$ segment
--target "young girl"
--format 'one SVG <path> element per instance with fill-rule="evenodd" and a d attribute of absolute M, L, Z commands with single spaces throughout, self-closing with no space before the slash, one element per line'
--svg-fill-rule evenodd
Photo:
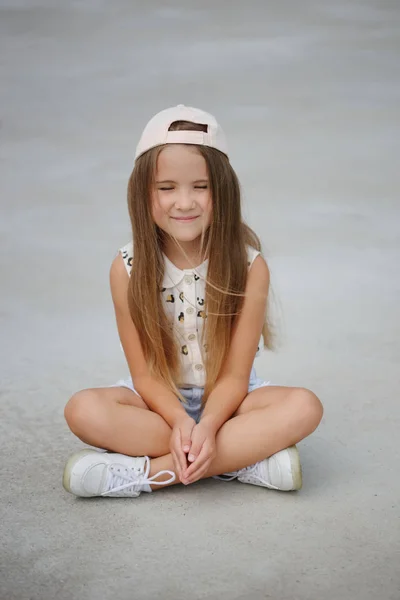
<path fill-rule="evenodd" d="M 322 406 L 315 394 L 306 389 L 274 386 L 257 377 L 253 364 L 262 333 L 265 347 L 269 346 L 267 307 L 269 272 L 258 237 L 243 221 L 238 179 L 229 161 L 224 134 L 213 116 L 200 110 L 179 105 L 159 113 L 147 124 L 137 147 L 135 165 L 128 185 L 128 203 L 134 241 L 121 249 L 111 265 L 110 282 L 118 330 L 131 377 L 107 388 L 83 390 L 75 394 L 66 405 L 65 417 L 72 432 L 85 443 L 104 450 L 85 449 L 70 457 L 65 467 L 63 483 L 66 490 L 78 496 L 136 496 L 176 483 L 190 484 L 202 478 L 217 476 L 278 490 L 299 490 L 302 484 L 300 460 L 295 444 L 315 430 L 322 417 Z"/>

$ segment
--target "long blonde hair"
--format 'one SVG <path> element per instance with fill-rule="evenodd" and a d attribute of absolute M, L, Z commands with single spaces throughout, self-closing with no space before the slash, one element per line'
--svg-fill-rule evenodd
<path fill-rule="evenodd" d="M 252 229 L 243 221 L 241 211 L 241 197 L 238 179 L 225 154 L 213 148 L 205 146 L 195 146 L 205 160 L 209 177 L 212 202 L 212 222 L 201 238 L 201 254 L 209 259 L 206 283 L 204 310 L 207 316 L 204 322 L 202 342 L 207 349 L 203 354 L 206 376 L 203 399 L 204 403 L 214 387 L 229 349 L 234 324 L 243 306 L 248 269 L 247 244 L 261 252 L 261 242 Z M 133 245 L 133 261 L 128 293 L 129 311 L 138 332 L 142 347 L 150 372 L 183 401 L 185 401 L 176 384 L 180 381 L 180 367 L 179 348 L 173 331 L 173 327 L 163 308 L 161 290 L 164 271 L 163 248 L 168 234 L 159 228 L 153 220 L 151 194 L 159 154 L 164 146 L 159 146 L 149 150 L 137 159 L 128 184 L 128 205 L 132 229 Z M 170 130 L 204 130 L 202 125 L 181 121 L 171 124 Z M 271 332 L 267 315 L 262 332 L 265 348 L 271 348 Z"/>

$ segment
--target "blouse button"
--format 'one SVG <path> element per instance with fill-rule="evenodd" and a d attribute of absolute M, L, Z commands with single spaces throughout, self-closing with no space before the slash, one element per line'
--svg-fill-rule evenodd
<path fill-rule="evenodd" d="M 196 364 L 195 367 L 196 370 L 199 371 L 203 370 L 203 365 L 201 364 Z"/>
<path fill-rule="evenodd" d="M 188 336 L 188 340 L 192 341 L 196 339 L 196 335 L 195 334 L 191 334 Z"/>
<path fill-rule="evenodd" d="M 187 307 L 186 313 L 188 314 L 192 314 L 194 313 L 194 309 L 193 307 L 189 307 L 188 309 Z"/>
<path fill-rule="evenodd" d="M 184 278 L 184 282 L 189 285 L 192 284 L 193 280 L 191 276 L 186 275 Z"/>

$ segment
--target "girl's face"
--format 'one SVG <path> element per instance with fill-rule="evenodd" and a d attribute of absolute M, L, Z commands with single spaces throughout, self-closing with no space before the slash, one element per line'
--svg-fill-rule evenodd
<path fill-rule="evenodd" d="M 158 157 L 155 178 L 155 183 L 152 192 L 152 215 L 155 222 L 162 230 L 176 238 L 188 253 L 197 251 L 202 232 L 207 229 L 211 223 L 212 215 L 212 202 L 210 190 L 210 184 L 205 160 L 195 148 L 188 145 L 172 144 L 162 149 Z"/>

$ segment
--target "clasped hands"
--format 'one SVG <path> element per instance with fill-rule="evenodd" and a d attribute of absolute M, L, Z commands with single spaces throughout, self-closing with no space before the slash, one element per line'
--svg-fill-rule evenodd
<path fill-rule="evenodd" d="M 213 459 L 216 457 L 216 442 L 215 440 L 217 431 L 215 425 L 206 417 L 197 424 L 190 416 L 184 415 L 177 420 L 173 427 L 170 442 L 170 449 L 174 464 L 175 470 L 181 482 L 186 485 L 193 483 L 203 477 L 207 472 Z"/>

